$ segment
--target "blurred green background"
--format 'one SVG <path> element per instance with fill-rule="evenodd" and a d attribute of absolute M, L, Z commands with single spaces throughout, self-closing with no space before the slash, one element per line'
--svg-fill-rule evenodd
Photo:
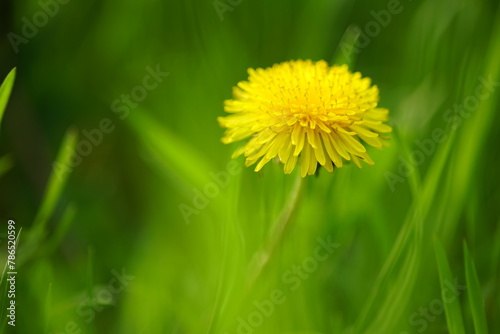
<path fill-rule="evenodd" d="M 0 260 L 3 265 L 7 256 L 7 220 L 13 219 L 20 234 L 17 254 L 16 327 L 8 326 L 5 276 L 1 286 L 1 333 L 212 333 L 216 334 L 251 333 L 500 333 L 500 227 L 500 201 L 498 108 L 500 85 L 500 15 L 498 0 L 265 1 L 261 0 L 112 1 L 5 1 L 0 2 L 0 82 L 16 66 L 16 79 L 0 128 Z M 359 169 L 353 165 L 305 179 L 295 204 L 296 175 L 283 175 L 282 166 L 269 163 L 260 174 L 243 167 L 242 157 L 229 165 L 231 153 L 238 146 L 223 146 L 217 117 L 224 115 L 223 100 L 230 98 L 233 85 L 247 78 L 246 70 L 298 58 L 350 63 L 351 69 L 369 77 L 380 87 L 380 106 L 389 108 L 393 129 L 391 146 L 381 151 L 369 149 L 376 166 Z"/>

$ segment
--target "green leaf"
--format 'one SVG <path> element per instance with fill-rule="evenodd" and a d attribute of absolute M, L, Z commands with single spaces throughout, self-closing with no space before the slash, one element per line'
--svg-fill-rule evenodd
<path fill-rule="evenodd" d="M 450 302 L 443 302 L 449 331 L 450 334 L 465 334 L 465 330 L 462 317 L 460 306 L 458 299 Z M 436 237 L 434 240 L 434 244 L 436 259 L 439 272 L 441 290 L 442 292 L 448 289 L 446 282 L 454 282 L 455 280 L 453 276 L 444 250 L 439 240 Z M 447 299 L 443 298 L 444 301 Z"/>
<path fill-rule="evenodd" d="M 0 87 L 0 123 L 1 125 L 2 118 L 10 96 L 12 88 L 14 84 L 16 73 L 16 68 L 15 68 L 11 70 L 11 71 L 7 76 L 3 82 Z"/>
<path fill-rule="evenodd" d="M 474 323 L 475 333 L 478 334 L 487 334 L 488 332 L 483 298 L 482 296 L 480 283 L 477 274 L 474 263 L 470 255 L 466 242 L 464 240 L 464 252 L 465 270 L 468 289 L 469 302 L 471 309 Z"/>

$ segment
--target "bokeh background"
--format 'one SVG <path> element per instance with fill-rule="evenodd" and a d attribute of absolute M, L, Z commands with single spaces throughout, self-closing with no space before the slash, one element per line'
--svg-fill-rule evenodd
<path fill-rule="evenodd" d="M 498 107 L 500 87 L 500 20 L 498 0 L 282 1 L 247 0 L 123 1 L 3 0 L 0 4 L 0 82 L 16 66 L 16 80 L 0 128 L 0 258 L 3 265 L 7 254 L 7 221 L 12 218 L 21 231 L 17 253 L 16 328 L 6 324 L 6 283 L 2 278 L 0 333 L 212 333 L 217 334 L 250 333 L 499 333 L 500 230 L 499 125 Z M 353 165 L 306 179 L 295 203 L 296 175 L 284 175 L 279 164 L 268 164 L 260 174 L 244 167 L 242 158 L 228 165 L 234 146 L 223 145 L 217 117 L 223 115 L 223 101 L 231 97 L 231 87 L 247 77 L 248 67 L 265 67 L 291 59 L 324 59 L 332 63 L 347 63 L 381 88 L 380 106 L 390 108 L 393 129 L 390 148 L 370 151 L 376 166 L 359 169 Z"/>

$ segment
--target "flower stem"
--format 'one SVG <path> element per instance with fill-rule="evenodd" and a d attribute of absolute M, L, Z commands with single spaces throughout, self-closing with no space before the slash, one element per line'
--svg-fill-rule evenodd
<path fill-rule="evenodd" d="M 290 225 L 290 217 L 296 208 L 303 188 L 304 180 L 300 175 L 300 173 L 297 173 L 297 177 L 283 208 L 280 214 L 274 223 L 268 239 L 265 245 L 260 250 L 256 252 L 251 261 L 249 267 L 249 273 L 247 277 L 247 286 L 248 288 L 252 287 L 256 280 L 260 275 L 265 267 L 269 262 L 277 247 L 283 239 L 286 230 Z"/>

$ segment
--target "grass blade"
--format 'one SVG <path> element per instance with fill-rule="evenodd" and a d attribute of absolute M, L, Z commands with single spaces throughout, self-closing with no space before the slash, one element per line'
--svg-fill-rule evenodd
<path fill-rule="evenodd" d="M 69 129 L 60 147 L 56 160 L 53 164 L 53 171 L 50 176 L 45 191 L 41 205 L 35 217 L 32 228 L 23 247 L 23 252 L 19 254 L 18 263 L 23 263 L 31 257 L 31 255 L 39 250 L 39 243 L 44 238 L 45 232 L 45 227 L 48 220 L 51 216 L 58 202 L 71 170 L 71 165 L 70 161 L 76 146 L 78 136 L 75 129 Z"/>
<path fill-rule="evenodd" d="M 140 139 L 146 148 L 150 148 L 162 158 L 162 169 L 166 172 L 172 172 L 172 175 L 180 175 L 183 179 L 192 185 L 202 187 L 210 181 L 207 172 L 215 169 L 210 166 L 208 161 L 197 152 L 187 143 L 173 133 L 160 125 L 147 115 L 144 111 L 135 113 L 129 117 L 129 123 Z"/>
<path fill-rule="evenodd" d="M 10 96 L 12 88 L 14 84 L 16 73 L 16 68 L 15 68 L 11 70 L 11 71 L 7 76 L 3 82 L 0 87 L 0 123 L 1 125 L 2 118 Z"/>
<path fill-rule="evenodd" d="M 360 36 L 359 27 L 353 26 L 349 26 L 346 30 L 340 41 L 336 52 L 330 61 L 330 65 L 340 65 L 347 64 L 352 71 L 357 55 L 359 51 L 356 51 L 356 44 Z"/>
<path fill-rule="evenodd" d="M 463 322 L 462 315 L 459 302 L 455 300 L 451 302 L 445 302 L 444 306 L 448 328 L 450 334 L 465 334 L 465 330 Z M 454 282 L 454 278 L 452 275 L 450 267 L 444 250 L 439 240 L 435 237 L 434 242 L 436 259 L 439 273 L 440 283 L 442 293 L 448 288 L 445 282 Z"/>
<path fill-rule="evenodd" d="M 33 225 L 34 228 L 39 228 L 44 227 L 46 222 L 51 216 L 60 197 L 65 184 L 69 175 L 69 166 L 71 165 L 70 161 L 76 146 L 77 140 L 77 133 L 75 129 L 69 129 L 60 147 L 57 158 L 53 165 L 54 169 L 50 176 L 45 192 L 42 203 L 35 218 Z"/>
<path fill-rule="evenodd" d="M 487 334 L 488 332 L 485 312 L 484 307 L 484 303 L 480 284 L 474 263 L 470 255 L 467 244 L 468 243 L 464 242 L 464 254 L 465 268 L 466 278 L 468 289 L 468 293 L 469 301 L 472 313 L 475 331 L 476 334 Z"/>
<path fill-rule="evenodd" d="M 73 224 L 76 213 L 76 208 L 74 204 L 69 204 L 65 210 L 52 238 L 48 241 L 47 246 L 47 253 L 49 254 L 57 248 L 62 241 L 72 222 Z"/>

